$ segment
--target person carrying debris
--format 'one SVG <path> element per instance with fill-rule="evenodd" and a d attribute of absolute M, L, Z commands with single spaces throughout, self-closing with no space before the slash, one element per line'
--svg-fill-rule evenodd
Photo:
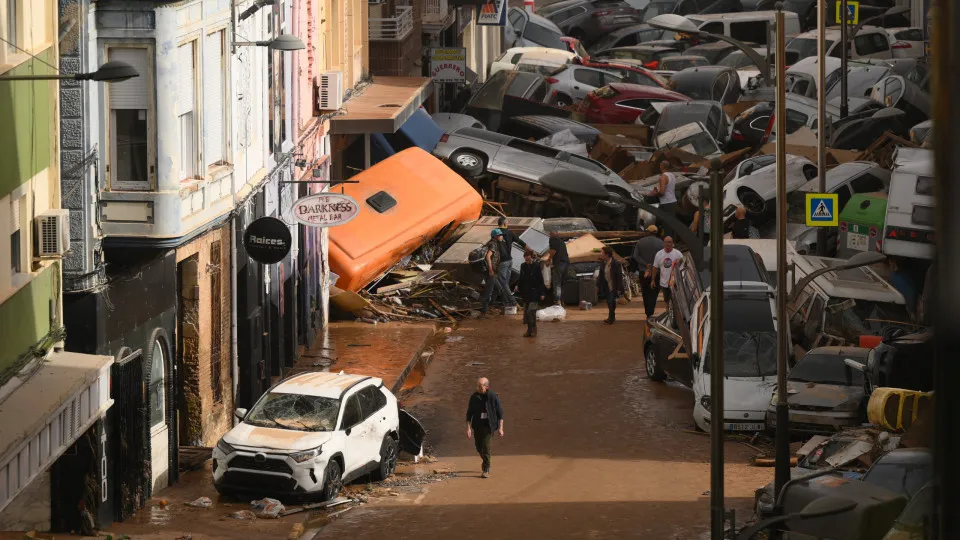
<path fill-rule="evenodd" d="M 561 290 L 562 282 L 567 273 L 570 262 L 566 246 L 564 241 L 557 232 L 551 232 L 549 242 L 549 250 L 546 258 L 551 266 L 551 282 L 555 305 L 560 305 L 562 301 L 561 296 Z"/>
<path fill-rule="evenodd" d="M 524 254 L 524 263 L 521 264 L 520 273 L 517 289 L 525 305 L 523 322 L 528 326 L 524 337 L 537 337 L 537 312 L 540 302 L 544 300 L 546 292 L 541 265 L 536 259 L 536 254 L 531 247 L 526 247 Z"/>
<path fill-rule="evenodd" d="M 505 307 L 516 306 L 516 302 L 509 289 L 509 283 L 512 267 L 512 260 L 509 246 L 504 242 L 503 233 L 500 229 L 492 229 L 491 234 L 491 240 L 486 244 L 487 250 L 485 257 L 488 275 L 486 281 L 481 307 L 481 315 L 485 315 L 488 307 L 494 296 L 495 291 L 499 292 L 503 299 Z"/>
<path fill-rule="evenodd" d="M 735 219 L 732 226 L 732 237 L 735 239 L 759 239 L 760 237 L 759 231 L 753 226 L 751 222 L 747 217 L 747 212 L 746 208 L 742 206 L 738 206 L 735 211 Z"/>
<path fill-rule="evenodd" d="M 601 263 L 600 272 L 597 281 L 598 294 L 605 295 L 608 307 L 608 318 L 602 322 L 613 325 L 615 321 L 615 314 L 618 298 L 624 291 L 624 286 L 623 271 L 621 263 L 615 259 L 613 249 L 608 246 L 603 246 L 601 253 Z"/>
<path fill-rule="evenodd" d="M 669 172 L 670 166 L 668 159 L 663 159 L 660 163 L 660 168 L 661 174 L 657 185 L 650 191 L 650 196 L 655 196 L 659 198 L 659 209 L 665 212 L 671 217 L 675 215 L 675 210 L 677 205 L 676 188 L 676 174 Z M 666 222 L 663 229 L 667 230 Z"/>
<path fill-rule="evenodd" d="M 631 257 L 643 277 L 640 282 L 645 314 L 648 319 L 654 315 L 658 293 L 658 289 L 652 282 L 653 263 L 659 251 L 663 249 L 665 243 L 657 235 L 657 225 L 649 225 L 647 229 L 648 235 L 638 240 L 634 247 Z"/>
<path fill-rule="evenodd" d="M 503 420 L 503 415 L 499 398 L 493 391 L 489 390 L 490 384 L 487 378 L 483 377 L 477 380 L 477 391 L 473 393 L 469 399 L 466 417 L 468 439 L 474 438 L 476 449 L 482 460 L 482 478 L 489 478 L 491 463 L 491 442 L 494 431 L 501 437 L 504 437 Z"/>
<path fill-rule="evenodd" d="M 674 243 L 672 237 L 668 236 L 664 238 L 664 247 L 656 254 L 653 265 L 653 271 L 650 282 L 652 286 L 659 286 L 659 290 L 662 291 L 665 302 L 668 310 L 670 309 L 671 296 L 670 283 L 673 269 L 676 264 L 682 257 L 679 250 L 674 249 Z"/>

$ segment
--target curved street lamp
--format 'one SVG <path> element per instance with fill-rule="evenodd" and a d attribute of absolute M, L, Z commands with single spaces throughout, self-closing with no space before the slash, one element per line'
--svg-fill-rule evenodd
<path fill-rule="evenodd" d="M 673 14 L 661 14 L 646 22 L 652 27 L 675 32 L 689 34 L 722 41 L 732 44 L 745 54 L 758 68 L 764 81 L 770 83 L 770 63 L 745 43 L 725 35 L 700 31 L 694 23 L 684 16 Z"/>
<path fill-rule="evenodd" d="M 306 49 L 305 43 L 299 38 L 290 34 L 281 34 L 272 40 L 245 42 L 234 42 L 233 46 L 249 46 L 266 47 L 272 50 L 281 51 L 292 51 Z"/>
<path fill-rule="evenodd" d="M 791 520 L 806 520 L 840 514 L 849 511 L 857 506 L 857 502 L 847 499 L 832 497 L 823 497 L 812 501 L 799 512 L 778 516 L 762 521 L 743 531 L 737 535 L 737 540 L 750 540 L 759 532 Z"/>
<path fill-rule="evenodd" d="M 0 80 L 5 81 L 31 81 L 54 80 L 74 80 L 83 81 L 88 80 L 96 82 L 106 82 L 108 83 L 125 81 L 140 75 L 134 67 L 126 63 L 118 61 L 111 61 L 102 65 L 96 71 L 88 73 L 65 74 L 26 75 L 4 76 L 0 76 Z"/>

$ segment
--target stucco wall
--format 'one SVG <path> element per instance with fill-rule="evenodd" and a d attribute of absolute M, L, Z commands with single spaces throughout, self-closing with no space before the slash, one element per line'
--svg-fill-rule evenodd
<path fill-rule="evenodd" d="M 26 486 L 16 498 L 8 504 L 0 514 L 0 531 L 46 531 L 50 529 L 51 515 L 51 480 L 49 470 L 45 470 Z"/>

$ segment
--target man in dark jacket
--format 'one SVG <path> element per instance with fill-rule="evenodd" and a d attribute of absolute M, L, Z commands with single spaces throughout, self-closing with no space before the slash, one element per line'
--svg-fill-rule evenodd
<path fill-rule="evenodd" d="M 600 296 L 606 296 L 609 313 L 607 318 L 603 323 L 612 324 L 615 322 L 615 312 L 617 304 L 618 296 L 624 292 L 624 287 L 623 272 L 621 263 L 614 258 L 612 249 L 608 246 L 603 246 L 601 253 L 601 264 L 599 274 L 597 281 L 598 292 Z"/>
<path fill-rule="evenodd" d="M 527 331 L 523 337 L 537 337 L 537 322 L 536 315 L 540 302 L 544 300 L 546 293 L 546 288 L 544 283 L 542 266 L 536 259 L 536 254 L 531 248 L 527 247 L 524 254 L 524 261 L 520 268 L 520 275 L 517 287 L 520 295 L 525 305 L 524 322 L 527 326 Z"/>
<path fill-rule="evenodd" d="M 472 394 L 469 400 L 466 416 L 467 430 L 467 438 L 474 438 L 476 449 L 482 459 L 482 478 L 489 478 L 491 457 L 490 446 L 493 433 L 497 432 L 500 437 L 504 436 L 502 409 L 497 394 L 489 390 L 490 383 L 486 377 L 477 380 L 477 391 Z"/>
<path fill-rule="evenodd" d="M 508 247 L 517 244 L 522 249 L 527 249 L 527 244 L 514 233 L 507 228 L 507 218 L 501 216 L 498 220 L 498 228 L 503 232 L 503 239 L 506 243 Z"/>
<path fill-rule="evenodd" d="M 663 249 L 663 240 L 656 236 L 657 228 L 654 224 L 647 228 L 648 235 L 639 239 L 634 248 L 631 258 L 637 265 L 637 269 L 644 278 L 640 280 L 641 292 L 644 304 L 645 314 L 648 319 L 654 314 L 659 290 L 651 285 L 650 280 L 652 273 L 653 263 L 657 253 Z"/>

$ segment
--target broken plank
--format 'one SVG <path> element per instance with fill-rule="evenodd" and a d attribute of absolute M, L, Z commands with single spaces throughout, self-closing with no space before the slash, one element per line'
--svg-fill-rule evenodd
<path fill-rule="evenodd" d="M 428 299 L 429 303 L 448 319 L 452 323 L 456 324 L 456 319 L 446 310 L 437 302 L 432 298 Z"/>

